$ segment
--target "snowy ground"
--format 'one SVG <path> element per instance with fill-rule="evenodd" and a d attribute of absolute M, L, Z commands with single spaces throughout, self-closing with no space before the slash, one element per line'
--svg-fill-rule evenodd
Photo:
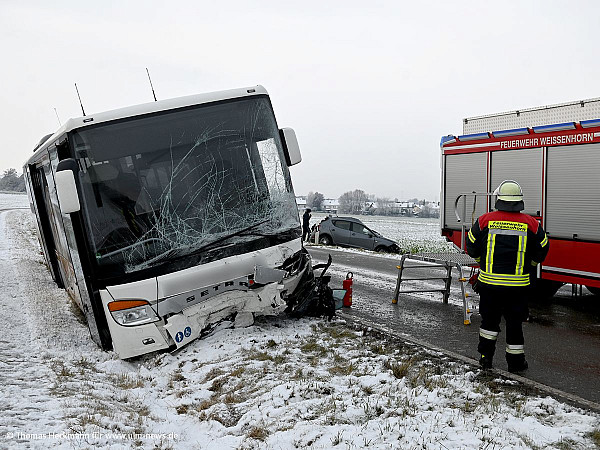
<path fill-rule="evenodd" d="M 65 293 L 53 285 L 38 248 L 32 217 L 27 210 L 0 212 L 0 313 L 3 325 L 0 358 L 0 448 L 30 447 L 35 448 L 138 447 L 219 449 L 240 448 L 483 448 L 592 448 L 600 445 L 600 417 L 548 398 L 529 396 L 519 384 L 492 376 L 423 349 L 350 330 L 340 321 L 265 319 L 246 329 L 222 329 L 174 354 L 154 354 L 132 361 L 119 361 L 113 353 L 100 351 L 92 342 L 86 327 Z M 0 210 L 4 196 L 0 194 Z"/>

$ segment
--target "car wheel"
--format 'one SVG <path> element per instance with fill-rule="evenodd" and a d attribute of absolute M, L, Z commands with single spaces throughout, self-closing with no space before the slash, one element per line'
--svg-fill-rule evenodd
<path fill-rule="evenodd" d="M 387 247 L 383 246 L 379 246 L 375 248 L 375 251 L 380 253 L 382 252 L 386 252 L 388 251 Z"/>
<path fill-rule="evenodd" d="M 326 235 L 322 235 L 324 236 L 320 236 L 319 241 L 320 244 L 325 245 L 330 245 L 332 244 L 332 240 L 330 236 Z"/>

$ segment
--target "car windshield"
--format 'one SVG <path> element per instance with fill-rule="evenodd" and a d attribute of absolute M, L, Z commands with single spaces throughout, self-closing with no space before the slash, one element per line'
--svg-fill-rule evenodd
<path fill-rule="evenodd" d="M 258 97 L 154 114 L 77 130 L 73 134 L 74 149 L 79 163 L 85 217 L 98 267 L 112 274 L 136 272 L 175 256 L 180 257 L 233 235 L 239 240 L 253 240 L 257 236 L 272 235 L 298 228 L 299 220 L 287 166 L 284 161 L 278 130 L 268 98 Z"/>

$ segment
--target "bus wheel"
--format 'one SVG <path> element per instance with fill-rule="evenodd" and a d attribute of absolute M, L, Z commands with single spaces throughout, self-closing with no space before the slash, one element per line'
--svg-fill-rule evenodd
<path fill-rule="evenodd" d="M 600 289 L 599 287 L 589 286 L 586 285 L 586 287 L 592 294 L 596 296 L 600 296 Z"/>

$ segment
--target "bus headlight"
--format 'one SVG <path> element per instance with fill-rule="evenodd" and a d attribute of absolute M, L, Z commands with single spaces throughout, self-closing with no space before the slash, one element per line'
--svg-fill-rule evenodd
<path fill-rule="evenodd" d="M 159 321 L 158 317 L 147 301 L 143 300 L 121 300 L 108 303 L 108 308 L 113 318 L 119 325 L 128 326 L 132 326 Z"/>

